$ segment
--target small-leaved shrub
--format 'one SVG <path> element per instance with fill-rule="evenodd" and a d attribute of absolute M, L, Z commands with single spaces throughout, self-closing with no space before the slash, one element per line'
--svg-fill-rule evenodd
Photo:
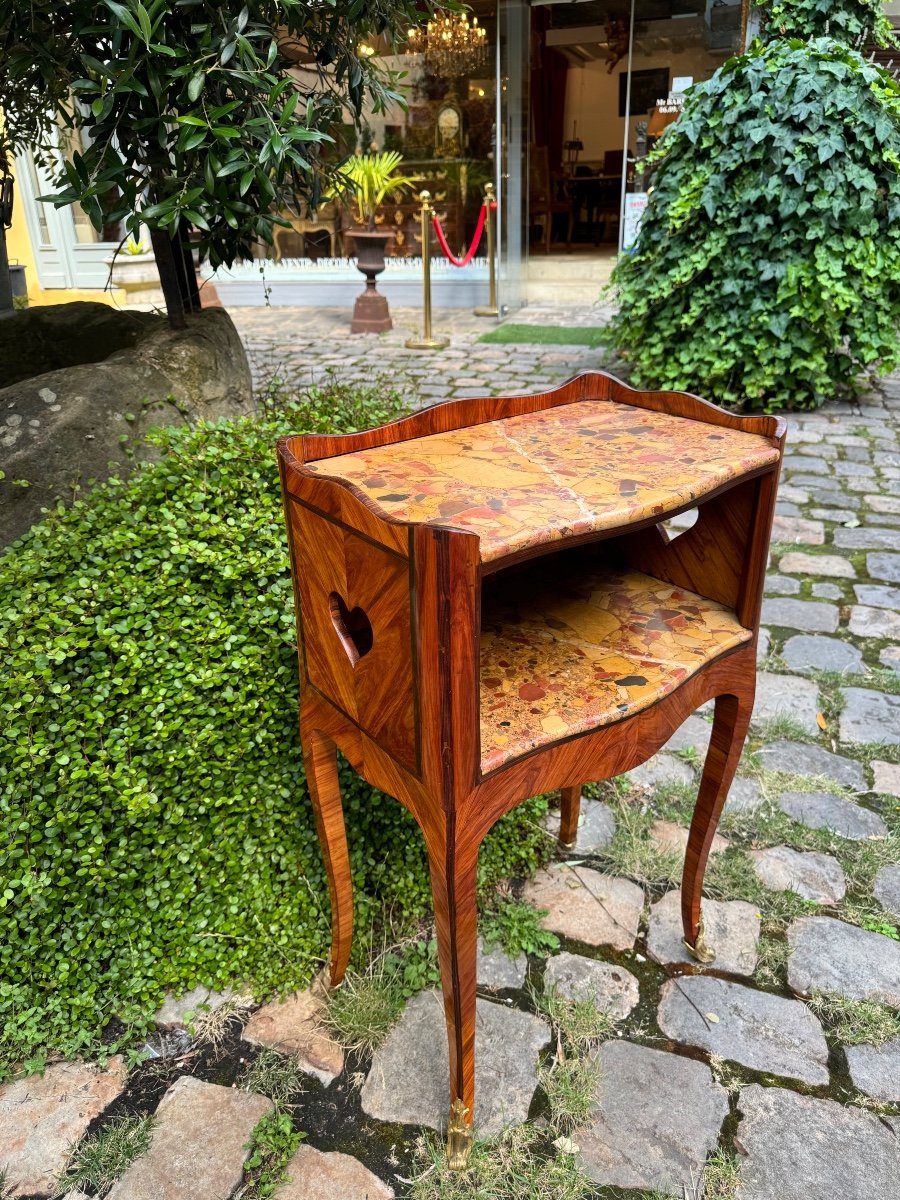
<path fill-rule="evenodd" d="M 329 948 L 328 892 L 302 768 L 297 726 L 297 672 L 291 589 L 274 450 L 277 437 L 313 426 L 354 427 L 399 414 L 402 399 L 378 386 L 355 392 L 350 422 L 326 390 L 278 406 L 270 395 L 263 416 L 158 433 L 161 459 L 125 483 L 112 480 L 64 512 L 52 513 L 0 559 L 0 642 L 6 649 L 0 701 L 0 1070 L 39 1068 L 46 1048 L 70 1055 L 119 1046 L 145 1026 L 166 991 L 240 984 L 260 997 L 304 985 Z M 420 919 L 431 896 L 422 839 L 408 813 L 341 765 L 359 929 L 375 922 L 383 904 L 391 905 L 393 921 Z M 480 884 L 534 870 L 547 839 L 536 826 L 544 801 L 532 801 L 505 819 L 485 843 Z"/>
<path fill-rule="evenodd" d="M 610 327 L 610 340 L 634 365 L 633 381 L 638 385 L 689 390 L 721 403 L 772 411 L 784 407 L 813 407 L 834 396 L 858 394 L 869 376 L 894 370 L 900 359 L 900 84 L 852 46 L 834 38 L 847 34 L 836 13 L 850 9 L 854 28 L 876 4 L 775 4 L 766 45 L 759 41 L 688 92 L 683 113 L 667 132 L 656 155 L 650 197 L 634 253 L 623 256 L 613 275 L 620 308 Z M 786 40 L 777 27 L 789 18 L 796 34 L 808 9 L 830 10 L 833 36 Z M 807 33 L 821 32 L 824 25 L 817 17 Z"/>

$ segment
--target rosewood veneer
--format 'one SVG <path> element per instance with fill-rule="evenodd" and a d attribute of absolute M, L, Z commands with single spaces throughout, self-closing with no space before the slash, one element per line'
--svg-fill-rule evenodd
<path fill-rule="evenodd" d="M 282 439 L 278 447 L 295 591 L 301 683 L 301 736 L 310 791 L 328 872 L 332 910 L 331 985 L 339 985 L 348 963 L 352 924 L 350 870 L 336 764 L 336 747 L 370 784 L 396 797 L 416 818 L 425 838 L 431 875 L 450 1058 L 448 1150 L 452 1166 L 464 1166 L 472 1142 L 476 986 L 476 861 L 481 840 L 500 817 L 531 795 L 561 791 L 561 843 L 575 841 L 582 784 L 630 771 L 655 753 L 692 711 L 714 698 L 715 718 L 687 846 L 681 894 L 685 944 L 703 962 L 714 957 L 703 936 L 699 901 L 709 848 L 744 742 L 754 696 L 760 605 L 786 425 L 779 417 L 737 417 L 689 394 L 637 391 L 603 373 L 584 373 L 548 393 L 447 402 L 382 427 L 347 436 L 299 436 Z M 696 506 L 699 515 L 691 529 L 671 539 L 661 522 Z"/>

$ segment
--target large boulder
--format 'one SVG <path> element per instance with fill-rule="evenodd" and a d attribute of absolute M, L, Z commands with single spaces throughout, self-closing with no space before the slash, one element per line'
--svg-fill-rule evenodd
<path fill-rule="evenodd" d="M 128 326 L 137 317 L 139 329 L 131 344 L 95 361 L 52 370 L 0 389 L 0 467 L 6 476 L 0 482 L 0 547 L 25 533 L 41 516 L 41 508 L 75 497 L 79 489 L 116 474 L 128 473 L 135 462 L 152 454 L 142 439 L 149 427 L 243 414 L 252 410 L 252 385 L 246 353 L 231 319 L 223 309 L 212 308 L 190 316 L 185 330 L 172 330 L 165 319 L 142 313 L 115 313 Z M 72 310 L 73 324 L 78 324 L 80 310 L 101 306 L 74 304 L 57 307 Z"/>
<path fill-rule="evenodd" d="M 36 375 L 77 365 L 102 361 L 117 351 L 132 347 L 144 331 L 160 325 L 162 318 L 150 313 L 118 310 L 99 302 L 72 302 L 61 304 L 31 307 L 0 320 L 0 389 Z"/>

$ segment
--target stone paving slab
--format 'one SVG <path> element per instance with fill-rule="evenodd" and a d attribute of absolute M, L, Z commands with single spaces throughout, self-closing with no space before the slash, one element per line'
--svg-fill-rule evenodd
<path fill-rule="evenodd" d="M 878 760 L 874 760 L 871 764 L 873 772 L 873 790 L 880 794 L 900 797 L 900 764 L 892 763 Z"/>
<path fill-rule="evenodd" d="M 845 1047 L 845 1051 L 849 1072 L 854 1086 L 877 1101 L 892 1104 L 900 1104 L 900 1037 L 877 1046 L 864 1044 Z"/>
<path fill-rule="evenodd" d="M 900 610 L 900 587 L 894 587 L 886 585 L 856 584 L 854 590 L 857 600 L 860 605 Z"/>
<path fill-rule="evenodd" d="M 853 743 L 900 744 L 900 696 L 862 688 L 849 687 L 840 689 L 846 705 L 840 715 L 840 741 Z"/>
<path fill-rule="evenodd" d="M 395 1191 L 350 1155 L 334 1152 L 321 1152 L 310 1146 L 300 1146 L 287 1165 L 285 1182 L 276 1189 L 272 1200 L 393 1200 Z"/>
<path fill-rule="evenodd" d="M 498 944 L 486 948 L 483 938 L 479 938 L 477 944 L 476 979 L 480 986 L 496 989 L 518 989 L 524 985 L 527 968 L 527 958 L 523 953 L 511 958 Z"/>
<path fill-rule="evenodd" d="M 846 893 L 846 881 L 843 869 L 837 859 L 827 854 L 812 852 L 800 852 L 783 845 L 751 852 L 756 873 L 767 888 L 779 891 L 790 890 L 804 898 L 821 904 L 832 905 L 839 903 Z"/>
<path fill-rule="evenodd" d="M 779 543 L 788 543 L 812 545 L 820 545 L 824 543 L 824 526 L 821 521 L 813 520 L 807 518 L 776 515 L 773 521 L 772 534 L 772 541 Z"/>
<path fill-rule="evenodd" d="M 699 1180 L 706 1157 L 715 1147 L 728 1107 L 727 1093 L 714 1079 L 707 1065 L 673 1054 L 625 1042 L 605 1042 L 599 1050 L 600 1075 L 591 1122 L 573 1133 L 573 1140 L 579 1147 L 578 1164 L 593 1181 L 602 1186 L 652 1190 L 680 1198 Z"/>
<path fill-rule="evenodd" d="M 835 638 L 818 635 L 797 635 L 788 639 L 782 648 L 781 655 L 788 667 L 794 670 L 810 670 L 815 669 L 827 671 L 850 672 L 862 671 L 864 667 L 862 653 L 852 643 Z"/>
<path fill-rule="evenodd" d="M 617 965 L 562 951 L 548 960 L 544 975 L 544 989 L 548 991 L 552 989 L 569 1000 L 591 1000 L 599 1011 L 609 1014 L 616 1021 L 623 1020 L 639 1002 L 639 981 L 627 970 Z"/>
<path fill-rule="evenodd" d="M 364 1112 L 382 1121 L 424 1125 L 439 1130 L 445 1128 L 449 1105 L 449 1074 L 446 1026 L 442 1001 L 437 991 L 430 990 L 414 996 L 374 1057 L 360 1096 Z M 538 1054 L 550 1041 L 550 1029 L 546 1022 L 531 1014 L 481 999 L 477 1003 L 475 1045 L 476 1069 L 475 1123 L 481 1137 L 494 1136 L 505 1126 L 524 1123 L 537 1083 Z"/>
<path fill-rule="evenodd" d="M 887 827 L 880 815 L 844 797 L 832 793 L 816 792 L 786 792 L 778 797 L 779 806 L 788 816 L 812 829 L 828 829 L 850 840 L 886 837 Z"/>
<path fill-rule="evenodd" d="M 246 1000 L 247 1004 L 252 1004 L 252 998 L 241 996 L 230 989 L 220 992 L 199 986 L 178 997 L 168 992 L 163 1004 L 154 1016 L 154 1023 L 159 1027 L 165 1029 L 176 1027 L 183 1027 L 189 1024 L 191 1019 L 207 1011 L 212 1011 L 233 1000 Z"/>
<path fill-rule="evenodd" d="M 815 916 L 801 919 L 792 924 L 788 932 L 790 952 L 787 975 L 789 987 L 797 994 L 807 995 L 816 990 L 841 994 L 852 999 L 873 1000 L 900 1008 L 900 943 L 880 934 L 860 928 L 830 917 Z"/>
<path fill-rule="evenodd" d="M 312 1075 L 327 1085 L 343 1071 L 344 1059 L 343 1050 L 322 1025 L 323 1001 L 313 988 L 290 996 L 283 1001 L 275 1001 L 265 1005 L 253 1014 L 245 1026 L 242 1035 L 243 1039 L 252 1044 L 269 1047 L 282 1053 L 295 1056 L 302 1070 Z"/>
<path fill-rule="evenodd" d="M 900 864 L 892 864 L 882 868 L 876 877 L 873 887 L 873 894 L 880 904 L 900 921 Z"/>
<path fill-rule="evenodd" d="M 862 638 L 887 639 L 900 639 L 900 614 L 882 608 L 863 605 L 852 605 L 849 626 L 850 633 Z"/>
<path fill-rule="evenodd" d="M 742 1118 L 735 1138 L 746 1156 L 741 1161 L 737 1200 L 896 1200 L 900 1166 L 900 1139 L 875 1115 L 857 1108 L 846 1108 L 833 1101 L 816 1099 L 783 1089 L 752 1085 L 741 1092 L 738 1105 Z"/>
<path fill-rule="evenodd" d="M 109 1193 L 109 1200 L 228 1200 L 242 1180 L 247 1143 L 256 1124 L 274 1108 L 267 1097 L 201 1081 L 189 1076 L 181 1076 L 169 1088 L 158 1107 L 150 1148 L 131 1165 Z"/>
<path fill-rule="evenodd" d="M 629 880 L 609 876 L 585 867 L 563 867 L 541 871 L 524 888 L 524 897 L 538 908 L 547 910 L 548 914 L 540 923 L 546 929 L 592 946 L 609 945 L 618 950 L 631 950 L 636 939 L 644 901 L 643 890 Z"/>
<path fill-rule="evenodd" d="M 872 578 L 894 583 L 900 583 L 900 554 L 880 553 L 874 553 L 866 555 L 866 568 L 868 573 Z"/>
<path fill-rule="evenodd" d="M 733 782 L 728 794 L 724 808 L 724 812 L 732 814 L 746 812 L 751 812 L 758 808 L 765 802 L 758 782 L 752 778 L 737 776 Z"/>
<path fill-rule="evenodd" d="M 834 530 L 833 539 L 834 545 L 839 548 L 851 550 L 900 550 L 900 531 L 870 526 L 851 529 L 840 527 Z"/>
<path fill-rule="evenodd" d="M 768 672 L 759 672 L 757 678 L 757 688 L 751 720 L 757 725 L 781 716 L 788 717 L 806 733 L 815 737 L 818 733 L 817 714 L 819 710 L 819 697 L 817 683 L 801 677 L 776 675 Z"/>
<path fill-rule="evenodd" d="M 689 836 L 689 830 L 676 822 L 667 820 L 656 820 L 650 830 L 650 838 L 662 851 L 675 851 L 681 858 L 686 853 Z M 718 854 L 729 848 L 730 844 L 726 838 L 716 833 L 713 837 L 710 847 L 710 854 Z"/>
<path fill-rule="evenodd" d="M 48 1067 L 42 1076 L 33 1075 L 0 1086 L 0 1171 L 6 1171 L 5 1186 L 10 1197 L 54 1193 L 57 1176 L 66 1168 L 71 1148 L 86 1132 L 90 1124 L 124 1089 L 126 1074 L 123 1059 L 114 1057 L 103 1071 L 81 1062 L 57 1063 Z"/>
<path fill-rule="evenodd" d="M 837 630 L 839 622 L 838 610 L 835 605 L 818 601 L 810 601 L 784 597 L 764 599 L 762 610 L 762 622 L 766 625 L 800 630 L 806 632 L 833 633 Z"/>
<path fill-rule="evenodd" d="M 588 854 L 609 844 L 615 834 L 616 826 L 615 816 L 609 806 L 600 801 L 584 797 L 582 799 L 575 845 L 572 849 L 575 854 Z M 558 810 L 551 810 L 542 821 L 542 825 L 553 837 L 558 838 L 560 825 L 560 815 Z"/>
<path fill-rule="evenodd" d="M 814 576 L 818 575 L 835 578 L 856 578 L 856 572 L 851 562 L 842 556 L 825 554 L 812 554 L 801 552 L 790 552 L 781 556 L 779 563 L 780 571 Z"/>
<path fill-rule="evenodd" d="M 831 752 L 818 745 L 780 740 L 763 747 L 759 752 L 760 765 L 767 770 L 802 775 L 827 777 L 844 786 L 860 792 L 869 790 L 863 767 L 854 760 Z"/>
<path fill-rule="evenodd" d="M 662 748 L 662 752 L 669 753 L 690 748 L 696 751 L 701 760 L 705 757 L 711 735 L 712 725 L 696 714 L 691 714 L 672 735 Z"/>
<path fill-rule="evenodd" d="M 788 1077 L 809 1084 L 827 1084 L 829 1080 L 827 1065 L 829 1051 L 820 1023 L 802 1002 L 788 999 L 715 977 L 700 975 L 669 980 L 663 985 L 657 1018 L 662 1033 L 678 1042 L 696 1047 L 755 1070 Z"/>
<path fill-rule="evenodd" d="M 722 902 L 704 898 L 701 903 L 707 942 L 715 954 L 714 966 L 716 970 L 747 976 L 752 975 L 757 963 L 757 953 L 760 930 L 760 916 L 755 906 L 743 901 Z M 696 960 L 684 946 L 681 916 L 681 890 L 668 891 L 651 909 L 647 940 L 647 952 L 652 959 L 661 964 L 680 963 L 696 964 Z"/>
<path fill-rule="evenodd" d="M 628 781 L 633 786 L 643 787 L 652 790 L 661 785 L 672 783 L 690 784 L 693 780 L 693 772 L 688 764 L 671 754 L 665 753 L 658 753 L 627 774 Z"/>

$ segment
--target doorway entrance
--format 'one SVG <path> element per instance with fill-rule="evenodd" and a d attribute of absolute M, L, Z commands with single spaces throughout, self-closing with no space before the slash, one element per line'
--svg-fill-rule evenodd
<path fill-rule="evenodd" d="M 526 296 L 531 301 L 565 302 L 597 297 L 618 256 L 634 244 L 653 175 L 641 164 L 667 127 L 679 115 L 688 88 L 707 78 L 744 44 L 747 0 L 536 0 L 531 11 L 530 62 L 530 134 L 525 165 L 528 201 L 524 239 L 528 255 Z"/>

